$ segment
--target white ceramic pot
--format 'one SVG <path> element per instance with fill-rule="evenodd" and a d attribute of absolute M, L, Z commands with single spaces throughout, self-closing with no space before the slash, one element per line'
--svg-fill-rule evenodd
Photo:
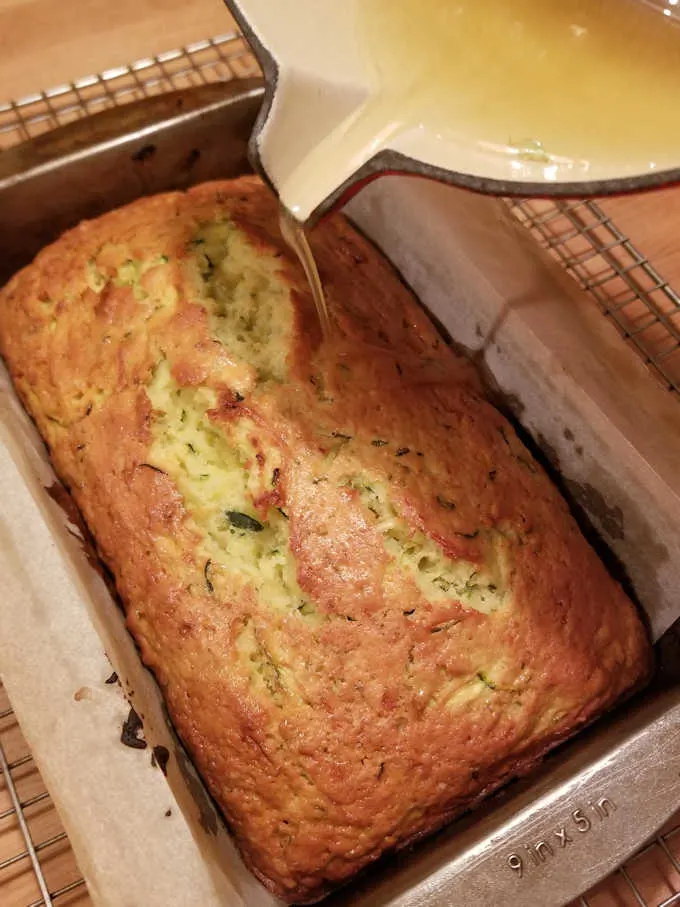
<path fill-rule="evenodd" d="M 374 71 L 360 39 L 361 0 L 226 0 L 261 63 L 267 82 L 266 100 L 250 146 L 253 162 L 300 221 L 319 215 L 364 182 L 385 171 L 414 173 L 452 182 L 475 190 L 500 194 L 581 196 L 618 193 L 680 180 L 680 110 L 668 85 L 669 66 L 665 71 L 665 86 L 651 97 L 636 94 L 634 88 L 645 75 L 640 46 L 630 48 L 630 65 L 621 65 L 621 54 L 617 57 L 618 69 L 598 98 L 599 109 L 584 108 L 581 126 L 584 144 L 600 130 L 606 133 L 631 116 L 639 123 L 633 143 L 612 139 L 611 154 L 604 151 L 598 155 L 544 155 L 520 148 L 516 153 L 499 153 L 493 142 L 480 142 L 469 123 L 458 134 L 444 133 L 425 123 L 413 128 L 388 132 L 371 147 L 333 170 L 294 206 L 286 191 L 300 165 L 331 134 L 369 102 L 377 90 Z M 627 4 L 648 4 L 660 15 L 678 17 L 677 0 L 610 0 L 613 10 Z M 569 103 L 570 85 L 557 84 L 553 95 L 556 108 Z M 680 87 L 680 30 L 677 51 L 677 83 Z M 460 84 L 454 89 L 463 94 L 468 86 Z M 451 8 L 471 6 L 451 1 Z"/>

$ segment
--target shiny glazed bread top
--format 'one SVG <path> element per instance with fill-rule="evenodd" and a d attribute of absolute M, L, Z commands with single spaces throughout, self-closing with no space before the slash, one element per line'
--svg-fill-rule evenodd
<path fill-rule="evenodd" d="M 270 889 L 289 901 L 313 901 L 389 850 L 434 830 L 539 757 L 646 678 L 650 648 L 635 609 L 584 540 L 561 497 L 501 414 L 484 399 L 471 368 L 448 349 L 388 264 L 338 216 L 320 225 L 312 239 L 334 322 L 334 338 L 323 343 L 304 277 L 278 237 L 275 201 L 253 177 L 138 201 L 68 232 L 0 291 L 0 347 L 21 398 L 37 422 L 57 469 L 85 516 L 125 604 L 129 626 L 163 690 L 172 719 L 235 835 L 246 862 Z"/>

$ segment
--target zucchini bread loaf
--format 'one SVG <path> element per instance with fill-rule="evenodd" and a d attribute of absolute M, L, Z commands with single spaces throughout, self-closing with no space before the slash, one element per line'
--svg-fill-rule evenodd
<path fill-rule="evenodd" d="M 0 347 L 18 392 L 48 445 L 56 471 L 71 491 L 117 584 L 131 631 L 161 687 L 176 728 L 228 821 L 246 862 L 271 891 L 291 902 L 312 902 L 380 856 L 440 827 L 644 681 L 650 669 L 650 647 L 636 610 L 584 540 L 561 497 L 501 414 L 485 401 L 470 367 L 449 350 L 388 264 L 338 216 L 319 226 L 312 239 L 334 324 L 333 338 L 323 341 L 304 276 L 278 237 L 276 201 L 251 177 L 142 200 L 71 230 L 0 291 Z"/>

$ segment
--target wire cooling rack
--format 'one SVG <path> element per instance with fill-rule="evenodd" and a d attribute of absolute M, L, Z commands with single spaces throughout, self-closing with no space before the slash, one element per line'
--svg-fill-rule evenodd
<path fill-rule="evenodd" d="M 680 395 L 680 298 L 596 202 L 508 201 L 515 216 L 590 294 L 605 316 L 613 321 L 624 339 L 645 359 L 654 375 L 671 391 Z M 89 907 L 92 903 L 52 801 L 43 783 L 5 692 L 0 684 L 0 904 L 6 907 Z M 112 107 L 173 90 L 258 75 L 258 66 L 239 33 L 221 35 L 0 105 L 0 151 L 72 121 Z M 680 814 L 611 878 L 574 902 L 573 907 L 680 907 Z"/>
<path fill-rule="evenodd" d="M 680 297 L 646 257 L 639 252 L 627 236 L 623 234 L 609 215 L 595 201 L 569 201 L 524 200 L 508 203 L 516 216 L 593 298 L 605 316 L 613 322 L 623 337 L 645 361 L 654 375 L 672 392 L 680 395 Z"/>
<path fill-rule="evenodd" d="M 205 84 L 259 75 L 259 67 L 240 33 L 221 35 L 135 62 L 33 94 L 19 100 L 0 103 L 0 150 L 29 139 L 62 125 L 112 107 L 171 91 Z"/>
<path fill-rule="evenodd" d="M 3 687 L 0 684 L 0 903 L 5 907 L 52 907 L 89 907 L 91 902 L 62 825 L 23 736 Z"/>

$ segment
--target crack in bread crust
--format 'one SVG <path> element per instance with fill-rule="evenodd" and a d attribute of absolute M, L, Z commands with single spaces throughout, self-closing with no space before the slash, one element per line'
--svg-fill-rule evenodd
<path fill-rule="evenodd" d="M 71 490 L 114 577 L 142 656 L 159 680 L 177 729 L 230 824 L 246 862 L 273 892 L 292 902 L 314 901 L 387 851 L 427 834 L 534 761 L 648 677 L 651 650 L 636 611 L 584 540 L 557 492 L 500 414 L 484 400 L 473 372 L 447 348 L 388 264 L 338 216 L 323 223 L 312 237 L 334 324 L 333 341 L 322 343 L 305 279 L 278 237 L 275 202 L 255 178 L 245 178 L 142 200 L 68 232 L 0 291 L 0 347 L 18 392 L 48 444 L 57 472 Z"/>

